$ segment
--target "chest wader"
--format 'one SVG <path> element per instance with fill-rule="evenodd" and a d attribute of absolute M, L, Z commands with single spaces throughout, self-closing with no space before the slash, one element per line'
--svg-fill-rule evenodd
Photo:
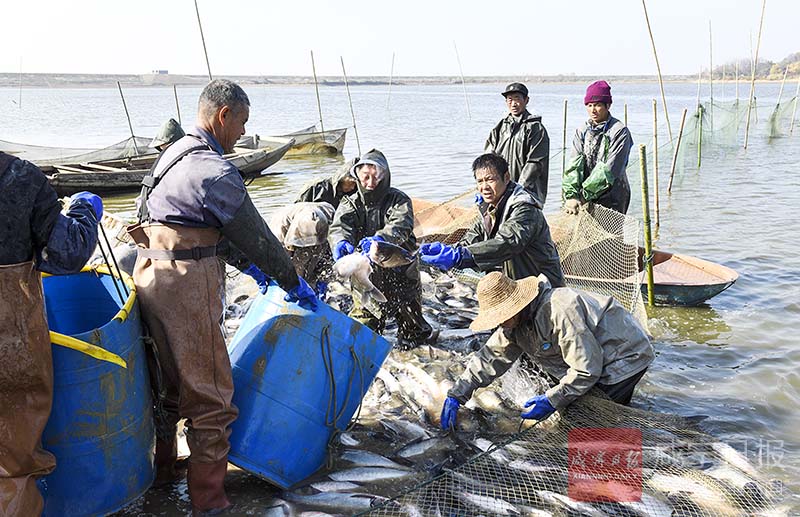
<path fill-rule="evenodd" d="M 41 447 L 41 437 L 50 414 L 53 396 L 53 374 L 51 345 L 45 311 L 41 278 L 32 261 L 18 264 L 0 266 L 0 515 L 25 517 L 40 515 L 43 507 L 43 500 L 36 485 L 36 478 L 52 472 L 55 467 L 55 457 Z"/>

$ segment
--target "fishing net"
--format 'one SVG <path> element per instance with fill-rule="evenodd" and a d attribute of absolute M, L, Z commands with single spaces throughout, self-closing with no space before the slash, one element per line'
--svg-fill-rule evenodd
<path fill-rule="evenodd" d="M 441 474 L 360 515 L 389 516 L 475 516 L 516 515 L 539 516 L 648 516 L 679 517 L 768 515 L 787 515 L 776 508 L 782 486 L 764 476 L 737 450 L 700 431 L 688 419 L 618 405 L 601 397 L 586 395 L 565 410 L 519 433 L 497 437 L 493 440 L 471 441 L 481 451 L 461 465 L 443 469 Z"/>
<path fill-rule="evenodd" d="M 66 164 L 75 164 L 127 158 L 154 153 L 153 149 L 147 147 L 152 139 L 139 137 L 130 137 L 122 141 L 101 149 L 82 149 L 51 147 L 22 144 L 0 140 L 0 151 L 15 155 L 23 159 L 34 163 L 39 166 Z"/>
<path fill-rule="evenodd" d="M 638 246 L 639 224 L 636 219 L 598 205 L 593 205 L 576 216 L 571 216 L 561 213 L 549 217 L 550 232 L 560 257 L 562 269 L 568 286 L 613 297 L 631 312 L 647 329 L 647 319 L 642 298 Z M 478 216 L 473 203 L 474 192 L 470 191 L 441 204 L 436 204 L 415 199 L 415 234 L 421 242 L 439 241 L 452 244 L 459 241 Z M 481 274 L 466 270 L 454 272 L 459 280 L 477 282 Z"/>
<path fill-rule="evenodd" d="M 791 124 L 791 118 L 795 111 L 796 97 L 787 101 L 777 103 L 769 118 L 768 125 L 768 136 L 770 139 L 782 137 L 788 135 Z"/>

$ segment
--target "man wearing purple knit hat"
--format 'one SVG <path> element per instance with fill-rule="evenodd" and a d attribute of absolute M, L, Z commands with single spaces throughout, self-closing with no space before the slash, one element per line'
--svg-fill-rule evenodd
<path fill-rule="evenodd" d="M 562 191 L 565 212 L 575 215 L 585 203 L 596 203 L 624 214 L 628 208 L 630 200 L 630 188 L 626 173 L 626 168 L 633 142 L 627 127 L 620 121 L 611 115 L 609 109 L 612 102 L 611 88 L 606 81 L 600 80 L 589 85 L 583 100 L 590 118 L 576 131 L 573 141 L 573 157 L 562 178 Z"/>

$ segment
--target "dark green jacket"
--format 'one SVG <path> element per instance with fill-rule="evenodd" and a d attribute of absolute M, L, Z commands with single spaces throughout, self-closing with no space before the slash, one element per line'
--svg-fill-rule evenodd
<path fill-rule="evenodd" d="M 359 181 L 357 192 L 343 197 L 336 211 L 329 232 L 328 240 L 332 247 L 341 240 L 345 240 L 356 246 L 363 237 L 378 235 L 386 241 L 403 247 L 410 251 L 416 251 L 416 239 L 413 232 L 414 226 L 414 218 L 411 198 L 398 189 L 391 187 L 391 177 L 386 159 L 380 152 L 372 150 L 364 156 L 385 165 L 386 175 L 373 191 L 364 190 Z"/>
<path fill-rule="evenodd" d="M 562 178 L 562 193 L 565 200 L 572 199 L 593 202 L 625 214 L 628 209 L 631 195 L 626 170 L 633 141 L 628 129 L 621 121 L 611 116 L 605 123 L 595 126 L 589 121 L 576 131 L 573 141 L 573 156 Z"/>
<path fill-rule="evenodd" d="M 341 200 L 345 195 L 340 188 L 339 184 L 342 179 L 349 174 L 357 159 L 350 159 L 341 168 L 330 177 L 310 181 L 304 185 L 295 203 L 302 202 L 313 202 L 317 203 L 324 202 L 331 204 L 334 208 L 338 207 Z"/>
<path fill-rule="evenodd" d="M 502 270 L 506 275 L 515 280 L 531 276 L 545 275 L 554 287 L 563 287 L 565 283 L 558 254 L 550 235 L 549 227 L 539 204 L 530 193 L 519 185 L 511 182 L 498 206 L 499 211 L 492 229 L 487 230 L 485 220 L 489 205 L 483 202 L 479 208 L 481 215 L 462 240 L 472 255 L 477 266 L 483 271 Z"/>
<path fill-rule="evenodd" d="M 521 185 L 534 195 L 543 207 L 546 200 L 548 184 L 549 168 L 549 137 L 546 130 L 541 122 L 541 117 L 532 115 L 526 110 L 520 117 L 519 123 L 510 114 L 500 121 L 491 131 L 485 145 L 485 152 L 493 152 L 504 157 L 508 163 L 511 180 Z"/>

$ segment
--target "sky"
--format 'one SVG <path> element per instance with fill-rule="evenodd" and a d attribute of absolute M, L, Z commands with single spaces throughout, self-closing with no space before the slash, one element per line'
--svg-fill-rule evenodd
<path fill-rule="evenodd" d="M 340 56 L 344 58 L 348 76 L 390 75 L 393 54 L 395 76 L 459 75 L 456 46 L 465 76 L 516 75 L 650 75 L 656 72 L 641 0 L 530 0 L 513 3 L 484 0 L 341 0 L 335 1 L 313 0 L 197 0 L 213 75 L 311 75 L 310 49 L 314 51 L 318 76 L 341 76 Z M 0 0 L 3 28 L 0 34 L 0 72 L 140 74 L 163 68 L 174 74 L 205 74 L 206 68 L 193 0 Z M 748 57 L 756 44 L 762 0 L 647 0 L 647 6 L 663 74 L 693 74 L 709 64 L 709 20 L 712 23 L 714 65 Z M 796 23 L 800 18 L 800 0 L 768 0 L 759 57 L 776 61 L 800 49 Z"/>

